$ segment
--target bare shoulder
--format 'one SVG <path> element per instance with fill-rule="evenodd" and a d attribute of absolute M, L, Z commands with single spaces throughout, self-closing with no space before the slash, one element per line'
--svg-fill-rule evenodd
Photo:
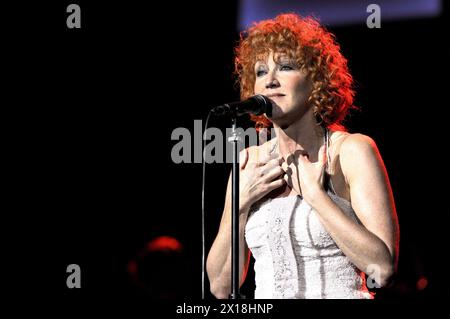
<path fill-rule="evenodd" d="M 345 139 L 343 140 L 341 148 L 343 153 L 347 153 L 347 155 L 357 155 L 366 152 L 370 152 L 377 151 L 377 147 L 375 141 L 370 137 L 366 135 L 358 133 L 351 134 L 347 133 Z"/>
<path fill-rule="evenodd" d="M 377 150 L 376 144 L 373 139 L 366 135 L 358 133 L 353 133 L 353 134 L 343 131 L 334 131 L 331 136 L 331 153 L 337 154 L 331 158 L 336 160 L 336 159 L 340 158 L 340 161 L 344 160 L 348 161 L 357 160 L 356 156 L 361 156 L 363 153 Z"/>
<path fill-rule="evenodd" d="M 342 142 L 340 154 L 341 164 L 344 175 L 348 176 L 352 174 L 353 171 L 355 173 L 382 165 L 382 161 L 375 141 L 370 137 L 366 135 L 358 133 L 353 134 L 349 134 Z"/>

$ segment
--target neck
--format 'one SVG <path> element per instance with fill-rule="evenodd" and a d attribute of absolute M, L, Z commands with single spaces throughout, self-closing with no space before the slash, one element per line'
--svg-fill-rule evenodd
<path fill-rule="evenodd" d="M 316 123 L 314 116 L 303 116 L 300 120 L 286 127 L 281 128 L 274 123 L 275 130 L 278 141 L 280 155 L 285 158 L 289 155 L 299 150 L 304 154 L 308 154 L 310 161 L 317 161 L 318 150 L 323 144 L 324 135 L 323 128 Z"/>

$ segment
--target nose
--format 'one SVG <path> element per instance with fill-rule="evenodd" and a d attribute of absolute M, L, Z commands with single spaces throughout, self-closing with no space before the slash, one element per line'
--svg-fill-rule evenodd
<path fill-rule="evenodd" d="M 271 72 L 267 78 L 265 85 L 266 90 L 267 89 L 272 88 L 276 88 L 280 86 L 280 84 L 279 82 L 274 75 L 274 72 Z"/>

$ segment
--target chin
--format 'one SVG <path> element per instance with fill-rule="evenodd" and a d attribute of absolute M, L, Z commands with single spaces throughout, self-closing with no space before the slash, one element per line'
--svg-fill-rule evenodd
<path fill-rule="evenodd" d="M 288 128 L 290 125 L 292 121 L 284 114 L 278 114 L 280 115 L 275 114 L 274 113 L 270 119 L 274 125 L 275 125 L 281 128 L 282 129 Z"/>
<path fill-rule="evenodd" d="M 270 119 L 275 119 L 283 117 L 285 115 L 285 111 L 277 104 L 273 103 L 272 106 L 272 115 Z"/>
<path fill-rule="evenodd" d="M 280 121 L 286 121 L 286 119 L 292 116 L 288 111 L 282 108 L 278 105 L 277 104 L 273 104 L 272 111 L 272 115 L 269 119 L 274 122 L 278 124 L 277 122 Z"/>

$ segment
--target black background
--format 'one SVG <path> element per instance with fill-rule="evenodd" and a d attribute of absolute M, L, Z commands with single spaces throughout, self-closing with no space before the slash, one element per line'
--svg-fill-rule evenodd
<path fill-rule="evenodd" d="M 4 7 L 5 63 L 4 105 L 7 113 L 4 119 L 7 167 L 5 216 L 10 217 L 14 230 L 6 242 L 12 253 L 6 264 L 18 294 L 11 294 L 14 300 L 50 300 L 69 308 L 80 309 L 86 305 L 143 305 L 156 303 L 156 297 L 134 285 L 125 267 L 151 239 L 163 235 L 174 236 L 184 245 L 183 258 L 179 268 L 160 273 L 180 281 L 180 298 L 199 300 L 201 290 L 201 164 L 174 164 L 169 155 L 174 144 L 170 135 L 177 126 L 193 130 L 194 120 L 204 120 L 211 106 L 240 99 L 233 77 L 233 49 L 238 39 L 236 24 L 237 1 L 164 3 L 146 2 L 77 1 L 82 11 L 82 28 L 69 30 L 66 26 L 68 1 L 38 2 Z M 444 7 L 444 13 L 438 18 L 383 22 L 381 29 L 369 29 L 364 25 L 329 28 L 336 36 L 356 81 L 357 94 L 355 104 L 361 107 L 361 112 L 354 112 L 347 123 L 351 132 L 361 132 L 374 138 L 386 163 L 395 195 L 401 230 L 399 273 L 394 288 L 379 290 L 378 297 L 385 300 L 435 300 L 443 297 L 445 289 L 445 257 L 446 173 L 446 92 L 449 50 L 445 48 L 448 36 L 442 31 L 449 7 Z M 225 185 L 230 166 L 215 164 L 207 167 L 206 195 L 207 251 L 211 245 L 220 221 Z M 66 266 L 73 263 L 79 264 L 82 271 L 82 289 L 69 290 L 66 286 Z M 242 290 L 251 298 L 253 288 L 251 273 Z M 416 281 L 422 277 L 429 279 L 425 290 L 416 290 Z M 229 125 L 226 121 L 215 119 L 212 124 L 223 129 Z M 241 125 L 250 125 L 244 118 Z"/>

